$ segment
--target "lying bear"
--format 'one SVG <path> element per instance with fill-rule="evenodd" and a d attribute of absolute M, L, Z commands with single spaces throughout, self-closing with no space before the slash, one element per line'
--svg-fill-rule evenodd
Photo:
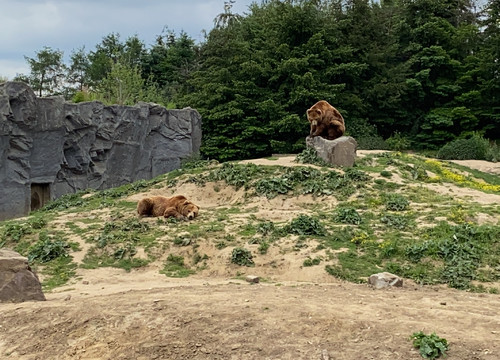
<path fill-rule="evenodd" d="M 328 103 L 327 101 L 322 100 L 314 104 L 311 108 L 307 110 L 307 117 L 310 124 L 310 137 L 320 136 L 328 140 L 333 140 L 342 136 L 345 132 L 345 123 L 343 118 L 339 111 Z"/>
<path fill-rule="evenodd" d="M 198 215 L 199 207 L 190 201 L 183 195 L 179 195 L 169 198 L 162 196 L 156 196 L 144 198 L 138 202 L 137 209 L 139 216 L 150 216 L 157 217 L 162 216 L 166 218 L 170 217 L 174 217 L 178 219 L 185 219 L 192 220 Z"/>

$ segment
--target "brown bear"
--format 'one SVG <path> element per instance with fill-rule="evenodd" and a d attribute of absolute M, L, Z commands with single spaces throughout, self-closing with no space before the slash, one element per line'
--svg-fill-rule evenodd
<path fill-rule="evenodd" d="M 198 215 L 199 207 L 190 201 L 183 195 L 176 195 L 176 196 L 169 198 L 162 196 L 155 196 L 142 199 L 138 202 L 137 209 L 139 216 L 151 216 L 155 217 L 162 216 L 166 218 L 170 217 L 174 217 L 178 219 L 185 219 L 192 220 Z"/>
<path fill-rule="evenodd" d="M 328 103 L 327 101 L 322 100 L 314 104 L 311 108 L 307 110 L 307 117 L 310 124 L 310 137 L 320 136 L 328 140 L 333 140 L 342 136 L 345 132 L 345 123 L 343 118 L 339 111 Z"/>

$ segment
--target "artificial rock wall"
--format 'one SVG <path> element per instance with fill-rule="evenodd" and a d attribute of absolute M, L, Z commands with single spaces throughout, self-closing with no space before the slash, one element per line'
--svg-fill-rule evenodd
<path fill-rule="evenodd" d="M 198 153 L 201 143 L 201 117 L 197 111 L 189 108 L 178 110 L 168 110 L 156 104 L 140 103 L 135 106 L 106 106 L 99 102 L 68 103 L 61 97 L 38 98 L 28 86 L 19 82 L 0 83 L 0 220 L 22 216 L 39 207 L 49 200 L 87 188 L 102 189 L 114 187 L 142 179 L 149 179 L 180 167 L 181 159 Z"/>

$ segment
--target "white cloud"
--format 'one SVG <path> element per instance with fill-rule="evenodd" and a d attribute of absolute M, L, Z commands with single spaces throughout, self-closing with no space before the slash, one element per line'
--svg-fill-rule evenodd
<path fill-rule="evenodd" d="M 120 34 L 122 41 L 135 34 L 149 47 L 165 27 L 178 33 L 183 30 L 196 41 L 203 40 L 202 30 L 210 30 L 213 26 L 213 20 L 219 13 L 223 12 L 224 0 L 141 0 L 0 0 L 2 18 L 0 22 L 0 75 L 11 79 L 19 72 L 25 73 L 29 72 L 24 56 L 35 57 L 36 53 L 45 47 L 63 51 L 67 59 L 73 50 L 85 46 L 86 50 L 91 50 L 106 36 L 112 33 Z M 236 0 L 233 10 L 242 14 L 254 0 Z"/>
<path fill-rule="evenodd" d="M 8 78 L 6 80 L 12 80 L 16 75 L 21 74 L 29 74 L 29 67 L 23 57 L 23 61 L 12 60 L 8 60 L 0 59 L 0 79 Z"/>

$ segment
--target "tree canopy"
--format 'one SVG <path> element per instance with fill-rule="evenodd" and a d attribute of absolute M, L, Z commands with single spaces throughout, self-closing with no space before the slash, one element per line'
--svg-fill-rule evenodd
<path fill-rule="evenodd" d="M 436 149 L 450 141 L 479 134 L 493 140 L 500 138 L 500 0 L 489 0 L 482 9 L 473 0 L 383 0 L 376 2 L 364 0 L 268 0 L 253 3 L 245 16 L 232 13 L 232 0 L 226 2 L 222 13 L 214 19 L 214 28 L 207 33 L 204 41 L 198 44 L 186 34 L 165 30 L 149 48 L 136 36 L 121 41 L 119 34 L 109 34 L 88 53 L 82 48 L 72 54 L 69 66 L 62 64 L 60 52 L 45 48 L 33 59 L 28 59 L 32 73 L 24 78 L 41 94 L 62 93 L 79 101 L 96 97 L 103 101 L 130 104 L 140 100 L 157 102 L 172 107 L 189 106 L 198 110 L 203 118 L 202 156 L 223 161 L 301 151 L 308 132 L 305 110 L 322 98 L 340 110 L 345 119 L 348 134 L 354 136 L 366 148 L 375 147 L 381 139 L 402 138 L 414 148 Z M 61 75 L 68 89 L 63 92 L 59 87 Z"/>

